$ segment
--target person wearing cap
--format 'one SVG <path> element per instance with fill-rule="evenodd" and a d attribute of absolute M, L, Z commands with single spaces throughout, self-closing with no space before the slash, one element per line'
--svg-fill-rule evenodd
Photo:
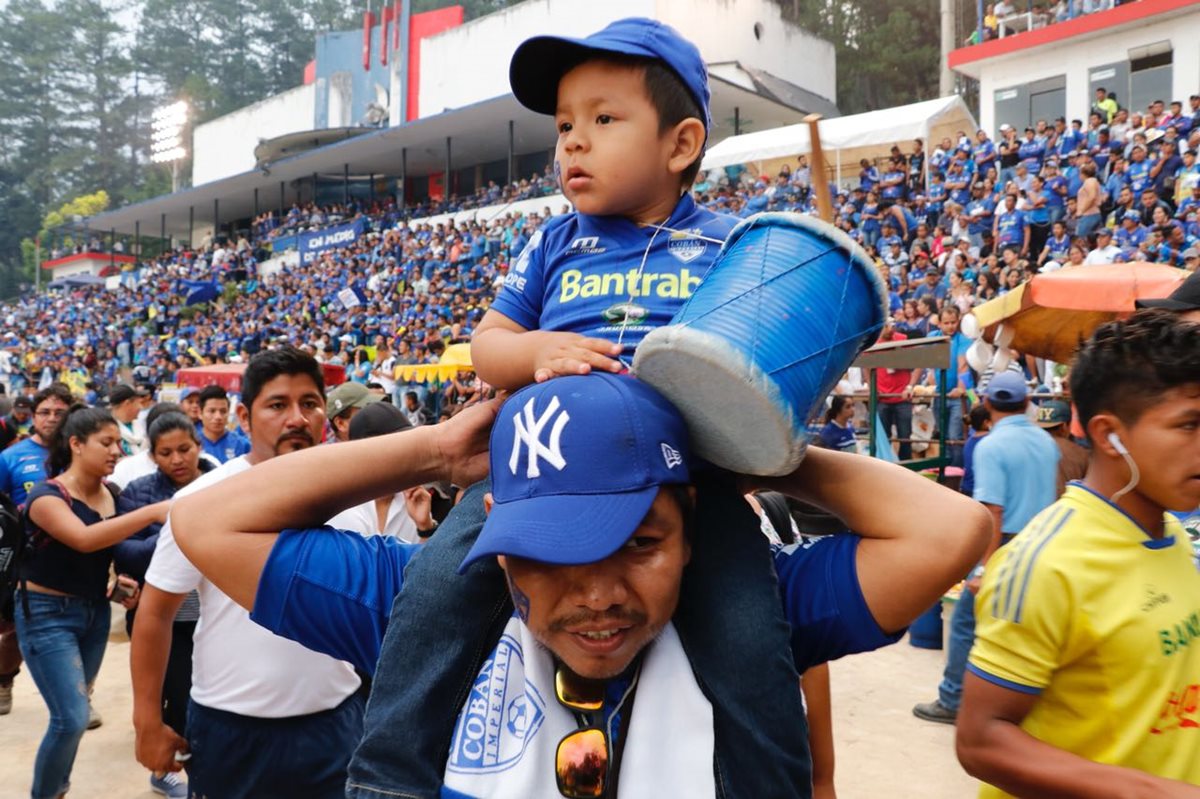
<path fill-rule="evenodd" d="M 1052 436 L 1061 453 L 1058 467 L 1057 496 L 1061 497 L 1068 483 L 1083 478 L 1087 467 L 1087 450 L 1074 441 L 1070 433 L 1071 407 L 1069 403 L 1061 400 L 1048 400 L 1037 408 L 1037 424 Z"/>
<path fill-rule="evenodd" d="M 992 535 L 983 556 L 968 578 L 952 615 L 946 666 L 936 700 L 913 707 L 914 716 L 929 721 L 951 724 L 956 720 L 962 698 L 964 673 L 974 637 L 976 598 L 986 565 L 997 550 L 1011 543 L 1013 537 L 1025 527 L 1033 517 L 1054 502 L 1059 450 L 1050 436 L 1027 417 L 1028 391 L 1023 375 L 1006 371 L 994 376 L 987 385 L 984 401 L 991 418 L 991 430 L 974 449 L 972 465 L 974 474 L 973 498 L 987 508 L 992 518 Z"/>
<path fill-rule="evenodd" d="M 1113 244 L 1113 233 L 1108 227 L 1100 227 L 1096 232 L 1096 246 L 1088 254 L 1084 261 L 1085 265 L 1113 264 L 1122 251 L 1121 248 Z"/>
<path fill-rule="evenodd" d="M 193 386 L 184 386 L 180 393 L 179 404 L 184 412 L 193 422 L 196 425 L 198 432 L 202 425 L 199 398 L 199 389 Z"/>
<path fill-rule="evenodd" d="M 342 530 L 351 530 L 364 535 L 386 535 L 408 543 L 419 543 L 434 533 L 437 526 L 432 514 L 432 494 L 424 486 L 414 486 L 403 491 L 385 495 L 344 510 L 329 520 L 329 526 Z M 349 427 L 349 441 L 357 441 L 407 430 L 412 427 L 404 413 L 391 403 L 380 402 L 366 405 L 354 415 Z"/>
<path fill-rule="evenodd" d="M 359 410 L 369 405 L 380 402 L 383 398 L 380 394 L 372 392 L 362 383 L 347 381 L 337 386 L 328 393 L 326 398 L 327 414 L 338 442 L 349 441 L 349 426 Z"/>
<path fill-rule="evenodd" d="M 1138 299 L 1135 304 L 1139 308 L 1155 308 L 1168 310 L 1179 314 L 1184 321 L 1200 322 L 1200 275 L 1195 268 L 1198 254 L 1192 250 L 1191 262 L 1192 266 L 1191 273 L 1167 298 L 1153 299 Z"/>
<path fill-rule="evenodd" d="M 22 394 L 14 398 L 10 412 L 0 419 L 0 450 L 4 449 L 16 442 L 24 439 L 31 433 L 33 412 L 32 401 L 29 396 Z"/>
<path fill-rule="evenodd" d="M 443 794 L 468 797 L 620 795 L 615 786 L 636 795 L 729 796 L 713 772 L 716 741 L 713 700 L 701 691 L 680 642 L 681 619 L 696 611 L 688 580 L 698 514 L 717 511 L 727 524 L 735 516 L 755 520 L 747 504 L 718 511 L 706 499 L 706 479 L 693 473 L 686 428 L 678 412 L 649 386 L 627 376 L 561 377 L 517 391 L 502 407 L 489 436 L 492 489 L 484 531 L 458 568 L 467 572 L 495 559 L 503 568 L 515 612 L 502 618 L 504 631 L 463 695 L 422 693 L 423 714 L 455 713 L 456 733 L 438 785 Z M 315 527 L 315 519 L 338 506 L 440 476 L 467 483 L 483 471 L 480 460 L 497 403 L 487 403 L 440 425 L 281 459 L 175 506 L 172 517 L 183 551 L 262 624 L 325 652 L 352 657 L 363 671 L 375 668 L 382 636 L 395 634 L 387 605 L 402 583 L 421 578 L 405 568 L 416 548 Z M 813 448 L 796 474 L 763 483 L 829 509 L 859 533 L 831 537 L 807 547 L 774 548 L 773 560 L 792 643 L 790 656 L 799 670 L 840 655 L 884 646 L 980 553 L 987 519 L 971 501 L 907 471 L 874 459 Z M 915 523 L 898 525 L 891 509 L 901 501 L 938 509 Z M 282 488 L 313 473 L 328 477 L 300 498 Z M 774 784 L 758 795 L 808 795 L 808 784 Z M 861 503 L 854 482 L 868 480 L 878 502 Z M 599 767 L 585 786 L 577 752 Z M 393 701 L 376 681 L 371 705 Z M 419 666 L 405 676 L 422 682 Z M 730 540 L 726 551 L 750 543 Z"/>
<path fill-rule="evenodd" d="M 533 233 L 505 278 L 504 287 L 477 326 L 471 346 L 472 365 L 481 381 L 509 391 L 556 376 L 622 372 L 644 335 L 670 321 L 700 283 L 738 219 L 698 207 L 689 189 L 699 170 L 711 125 L 707 68 L 698 48 L 669 26 L 650 19 L 628 17 L 582 39 L 538 35 L 515 50 L 508 73 L 515 98 L 528 109 L 551 117 L 558 134 L 554 162 L 559 184 L 576 212 L 552 218 Z M 718 561 L 708 541 L 731 533 L 717 527 L 711 514 L 699 520 L 691 572 L 706 588 L 696 602 L 709 601 L 702 630 L 691 630 L 692 618 L 680 622 L 686 653 L 711 695 L 718 696 L 716 726 L 720 730 L 722 773 L 735 792 L 762 793 L 743 786 L 805 782 L 809 768 L 799 698 L 790 688 L 797 678 L 784 655 L 788 643 L 765 548 L 750 546 Z M 423 621 L 400 614 L 393 622 L 397 644 L 388 646 L 375 684 L 411 698 L 374 712 L 367 720 L 363 762 L 398 729 L 423 728 L 424 738 L 404 752 L 405 761 L 421 761 L 429 781 L 441 776 L 435 766 L 446 754 L 454 731 L 449 715 L 436 724 L 415 712 L 423 684 L 461 684 L 476 674 L 475 652 L 488 650 L 496 640 L 478 609 L 506 602 L 504 577 L 495 565 L 468 574 L 450 589 L 422 595 L 438 582 L 415 580 L 397 602 L 441 608 L 437 615 L 459 619 L 460 636 L 478 639 L 470 649 L 448 646 L 443 630 L 416 629 Z M 469 507 L 441 526 L 412 568 L 440 574 L 460 562 L 483 526 L 486 513 L 477 494 Z M 714 504 L 741 508 L 746 504 L 730 484 L 714 500 Z M 776 620 L 753 634 L 743 624 L 747 614 Z M 755 685 L 744 680 L 744 661 L 762 665 Z M 427 676 L 422 684 L 394 677 L 419 666 Z M 889 172 L 901 193 L 906 173 L 893 163 Z M 722 597 L 739 590 L 741 611 L 724 604 Z M 373 774 L 367 764 L 351 778 Z M 749 533 L 755 522 L 741 517 Z"/>
<path fill-rule="evenodd" d="M 1078 351 L 1069 380 L 1079 419 L 1092 447 L 1086 476 L 1024 528 L 1014 543 L 1001 550 L 989 563 L 977 604 L 978 628 L 957 725 L 957 752 L 964 769 L 987 784 L 980 797 L 1039 796 L 1109 797 L 1122 796 L 1197 797 L 1200 793 L 1200 739 L 1196 735 L 1196 674 L 1200 672 L 1200 648 L 1190 645 L 1200 610 L 1200 590 L 1191 543 L 1173 513 L 1193 511 L 1200 502 L 1200 327 L 1163 311 L 1140 311 L 1129 319 L 1102 325 Z"/>
<path fill-rule="evenodd" d="M 1141 224 L 1141 215 L 1138 211 L 1132 209 L 1124 211 L 1121 215 L 1119 226 L 1116 230 L 1114 239 L 1117 247 L 1128 257 L 1133 257 L 1141 248 L 1148 236 L 1149 230 Z"/>

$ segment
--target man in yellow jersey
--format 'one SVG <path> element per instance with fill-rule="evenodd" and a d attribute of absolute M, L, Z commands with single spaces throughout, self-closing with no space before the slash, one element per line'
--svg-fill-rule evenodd
<path fill-rule="evenodd" d="M 1166 311 L 1152 310 L 1101 327 L 1079 351 L 1070 381 L 1079 416 L 1092 446 L 1088 472 L 989 561 L 976 606 L 977 638 L 970 657 L 957 726 L 957 755 L 966 770 L 986 783 L 980 797 L 1152 797 L 1200 799 L 1200 581 L 1187 538 L 1168 510 L 1194 510 L 1200 502 L 1200 326 Z"/>

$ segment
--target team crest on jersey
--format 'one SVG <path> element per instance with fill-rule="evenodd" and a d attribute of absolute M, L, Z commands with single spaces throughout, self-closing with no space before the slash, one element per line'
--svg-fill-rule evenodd
<path fill-rule="evenodd" d="M 631 302 L 622 302 L 611 306 L 602 312 L 602 318 L 610 324 L 623 326 L 628 325 L 637 325 L 643 323 L 649 314 L 649 309 Z"/>
<path fill-rule="evenodd" d="M 703 233 L 699 228 L 691 231 L 680 231 L 672 232 L 668 245 L 668 250 L 675 258 L 684 263 L 689 263 L 699 257 L 706 251 L 708 244 L 704 239 L 696 237 Z"/>
<path fill-rule="evenodd" d="M 501 639 L 491 658 L 485 663 L 476 680 L 455 730 L 448 769 L 460 773 L 493 773 L 507 770 L 519 761 L 545 720 L 545 702 L 535 688 L 524 680 L 524 662 L 521 644 L 516 638 L 506 633 Z"/>

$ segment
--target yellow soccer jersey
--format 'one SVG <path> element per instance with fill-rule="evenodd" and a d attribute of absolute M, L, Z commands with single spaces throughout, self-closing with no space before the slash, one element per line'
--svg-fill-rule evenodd
<path fill-rule="evenodd" d="M 1039 514 L 1010 544 L 1000 549 L 988 564 L 976 606 L 976 641 L 967 668 L 981 678 L 1010 689 L 1039 695 L 1038 701 L 1020 727 L 1044 742 L 1097 762 L 1134 768 L 1169 778 L 1200 784 L 1200 579 L 1187 538 L 1178 522 L 1168 516 L 1165 538 L 1155 541 L 1118 507 L 1079 484 L 1070 485 L 1061 499 Z M 1009 795 L 986 785 L 979 796 L 991 799 Z"/>

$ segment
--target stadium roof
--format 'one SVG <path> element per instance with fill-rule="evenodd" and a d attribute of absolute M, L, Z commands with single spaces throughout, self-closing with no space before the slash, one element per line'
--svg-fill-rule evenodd
<path fill-rule="evenodd" d="M 398 177 L 402 171 L 402 150 L 406 153 L 407 175 L 414 177 L 443 172 L 445 164 L 446 140 L 450 137 L 452 169 L 506 159 L 508 152 L 508 120 L 513 122 L 515 155 L 552 149 L 556 137 L 548 118 L 523 108 L 511 94 L 389 128 L 382 129 L 281 158 L 268 166 L 109 211 L 87 220 L 89 230 L 132 235 L 139 227 L 143 237 L 157 237 L 162 227 L 170 237 L 189 238 L 189 214 L 193 214 L 196 232 L 211 227 L 215 218 L 224 223 L 253 216 L 257 189 L 259 212 L 280 207 L 280 184 L 284 183 L 284 204 L 289 207 L 297 198 L 296 183 L 317 174 L 324 176 L 367 175 Z M 771 128 L 798 122 L 807 112 L 837 113 L 832 103 L 760 71 L 751 72 L 736 64 L 715 65 L 711 83 L 713 128 L 709 140 L 717 142 L 733 133 L 735 110 L 742 127 Z"/>

